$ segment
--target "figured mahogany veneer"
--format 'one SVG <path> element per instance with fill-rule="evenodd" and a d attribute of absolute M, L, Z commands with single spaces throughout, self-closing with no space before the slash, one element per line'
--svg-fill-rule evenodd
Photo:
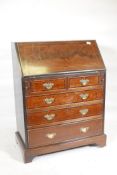
<path fill-rule="evenodd" d="M 88 76 L 84 75 L 85 76 L 68 77 L 60 78 L 59 76 L 57 79 L 53 78 L 48 78 L 44 79 L 46 78 L 40 80 L 38 79 L 31 80 L 27 82 L 28 85 L 26 86 L 26 90 L 31 91 L 29 92 L 33 94 L 36 93 L 44 93 L 44 91 L 52 91 L 56 90 L 67 89 L 81 87 L 90 86 L 94 86 L 100 84 L 100 77 L 97 73 L 97 75 L 91 75 L 89 74 Z M 88 81 L 85 86 L 82 82 L 82 80 L 87 80 L 88 78 Z M 52 86 L 47 86 L 47 85 L 51 85 Z"/>
<path fill-rule="evenodd" d="M 92 75 L 94 76 L 88 75 L 89 76 L 84 75 L 86 76 L 82 76 L 69 78 L 69 88 L 74 88 L 82 86 L 86 86 L 87 85 L 88 86 L 94 86 L 98 84 L 99 84 L 99 76 L 98 75 L 96 76 Z M 88 80 L 88 83 L 87 81 L 86 85 L 85 84 L 83 85 L 82 80 Z"/>
<path fill-rule="evenodd" d="M 80 139 L 84 137 L 87 137 L 97 135 L 101 135 L 103 132 L 103 123 L 102 119 L 99 119 L 95 120 L 87 121 L 83 122 L 73 123 L 61 125 L 42 128 L 35 129 L 31 130 L 28 130 L 28 135 L 29 147 L 31 148 L 35 147 L 48 145 L 51 144 L 59 143 L 71 140 L 72 139 Z M 85 132 L 85 127 L 88 130 L 86 131 Z M 50 136 L 51 138 L 48 137 Z"/>
<path fill-rule="evenodd" d="M 37 112 L 33 112 L 27 113 L 27 124 L 31 129 L 31 125 L 33 127 L 37 127 L 37 125 L 49 125 L 51 123 L 55 123 L 57 122 L 69 120 L 83 118 L 91 116 L 95 116 L 99 115 L 103 113 L 103 104 L 101 103 L 97 104 L 91 105 L 86 105 L 75 107 L 61 109 L 51 110 L 41 110 Z"/>
<path fill-rule="evenodd" d="M 32 93 L 34 92 L 38 93 L 37 92 L 45 91 L 54 90 L 59 89 L 57 90 L 61 89 L 65 89 L 65 78 L 60 78 L 56 79 L 54 78 L 52 79 L 44 79 L 40 80 L 36 79 L 37 80 L 33 80 L 29 83 L 32 84 L 30 86 L 30 90 Z M 48 84 L 52 85 L 50 86 L 51 87 L 47 86 L 48 88 L 47 90 L 46 85 L 46 84 L 48 85 Z"/>
<path fill-rule="evenodd" d="M 64 72 L 69 73 L 72 71 L 76 72 L 94 70 L 94 71 L 99 70 L 104 70 L 105 68 L 103 61 L 100 54 L 99 50 L 95 41 L 88 41 L 92 44 L 88 44 L 87 41 L 72 41 L 66 42 L 68 41 L 64 41 L 60 42 L 26 42 L 16 43 L 17 47 L 17 51 L 21 65 L 23 75 L 25 76 L 29 76 L 54 74 Z"/>
<path fill-rule="evenodd" d="M 26 98 L 26 108 L 28 109 L 44 107 L 59 105 L 62 105 L 72 103 L 77 103 L 81 102 L 94 100 L 103 99 L 103 89 L 100 89 L 96 90 L 90 90 L 82 91 L 67 93 L 55 94 L 47 95 L 35 96 L 31 96 Z M 52 101 L 50 101 L 50 105 L 49 102 L 45 100 L 47 99 L 51 100 L 52 99 Z"/>
<path fill-rule="evenodd" d="M 95 144 L 101 147 L 106 144 L 106 136 L 104 133 L 104 119 L 105 97 L 105 81 L 106 73 L 104 64 L 95 40 L 90 41 L 43 42 L 27 42 L 13 43 L 12 46 L 13 60 L 14 82 L 16 112 L 17 126 L 18 132 L 16 132 L 17 141 L 22 150 L 24 158 L 24 162 L 31 162 L 35 156 L 58 151 L 77 147 L 85 145 L 90 145 Z"/>

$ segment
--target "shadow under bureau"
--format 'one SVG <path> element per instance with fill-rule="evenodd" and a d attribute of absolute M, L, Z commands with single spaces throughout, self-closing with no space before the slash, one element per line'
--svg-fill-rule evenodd
<path fill-rule="evenodd" d="M 76 41 L 42 42 L 26 42 L 12 43 L 13 64 L 15 97 L 17 129 L 16 135 L 17 141 L 22 150 L 25 162 L 31 162 L 35 156 L 58 151 L 77 147 L 85 145 L 97 145 L 101 147 L 106 144 L 106 136 L 104 133 L 104 119 L 105 97 L 105 92 L 106 72 L 104 64 L 95 40 L 88 41 Z"/>

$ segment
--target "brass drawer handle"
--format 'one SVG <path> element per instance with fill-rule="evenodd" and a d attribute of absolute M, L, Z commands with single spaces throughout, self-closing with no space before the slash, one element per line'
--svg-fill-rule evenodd
<path fill-rule="evenodd" d="M 45 98 L 44 100 L 46 104 L 52 104 L 54 102 L 54 98 Z"/>
<path fill-rule="evenodd" d="M 56 135 L 56 133 L 49 133 L 45 135 L 47 136 L 46 137 L 50 139 L 53 139 Z"/>
<path fill-rule="evenodd" d="M 48 114 L 44 115 L 44 118 L 50 121 L 51 120 L 53 120 L 55 116 L 55 114 Z"/>
<path fill-rule="evenodd" d="M 87 114 L 89 110 L 87 109 L 81 109 L 80 112 L 82 115 L 86 115 Z"/>
<path fill-rule="evenodd" d="M 84 100 L 86 100 L 88 98 L 89 94 L 87 93 L 83 94 L 80 94 L 80 97 Z"/>
<path fill-rule="evenodd" d="M 88 130 L 91 128 L 89 127 L 81 127 L 80 130 L 81 133 L 85 133 L 89 131 Z"/>
<path fill-rule="evenodd" d="M 54 87 L 54 83 L 50 83 L 52 82 L 48 83 L 44 83 L 43 86 L 44 87 L 49 90 L 52 89 L 53 85 Z"/>
<path fill-rule="evenodd" d="M 83 86 L 85 86 L 89 83 L 89 79 L 81 79 L 80 82 Z"/>

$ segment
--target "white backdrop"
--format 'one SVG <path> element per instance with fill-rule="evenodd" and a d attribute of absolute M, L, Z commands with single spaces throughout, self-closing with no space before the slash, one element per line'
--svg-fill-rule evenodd
<path fill-rule="evenodd" d="M 95 174 L 117 174 L 116 161 L 117 163 L 117 101 L 116 103 L 117 95 L 117 42 L 117 0 L 0 0 L 0 173 L 6 175 L 11 175 L 15 174 L 19 175 L 23 174 L 27 175 L 38 174 L 43 175 L 52 174 L 50 175 L 71 174 L 88 175 Z M 107 68 L 107 83 L 106 106 L 106 116 L 105 114 L 106 124 L 105 131 L 108 136 L 107 146 L 103 148 L 91 147 L 85 147 L 68 151 L 42 156 L 35 158 L 31 164 L 22 164 L 21 154 L 19 149 L 15 142 L 14 133 L 16 129 L 13 84 L 12 69 L 11 46 L 11 42 L 16 41 L 39 41 L 62 40 L 80 40 L 84 39 L 96 39 L 98 43 L 100 50 Z"/>

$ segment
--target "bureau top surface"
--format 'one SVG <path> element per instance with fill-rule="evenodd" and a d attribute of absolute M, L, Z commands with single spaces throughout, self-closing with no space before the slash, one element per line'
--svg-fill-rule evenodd
<path fill-rule="evenodd" d="M 86 71 L 101 70 L 105 69 L 105 67 L 101 56 L 97 45 L 95 40 L 91 40 L 89 41 L 73 41 L 43 42 L 21 42 L 15 43 L 17 52 L 21 67 L 23 75 L 24 76 L 32 76 L 37 75 L 54 74 L 64 72 L 69 72 Z"/>

